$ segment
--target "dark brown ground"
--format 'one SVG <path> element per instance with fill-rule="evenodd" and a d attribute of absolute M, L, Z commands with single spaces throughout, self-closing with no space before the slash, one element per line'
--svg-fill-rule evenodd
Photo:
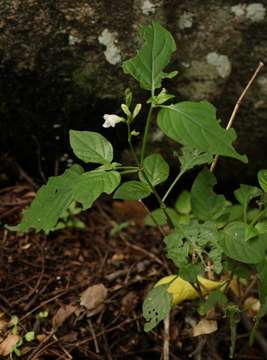
<path fill-rule="evenodd" d="M 138 207 L 127 204 L 111 204 L 100 200 L 92 209 L 79 217 L 86 223 L 86 230 L 81 230 L 68 228 L 48 235 L 30 233 L 21 235 L 0 228 L 0 307 L 1 319 L 9 320 L 11 315 L 18 315 L 21 336 L 28 331 L 35 330 L 37 339 L 22 346 L 23 359 L 31 360 L 62 359 L 162 359 L 163 329 L 162 324 L 154 331 L 148 334 L 144 333 L 141 309 L 143 299 L 149 288 L 161 277 L 171 272 L 171 265 L 165 261 L 161 235 L 158 230 L 146 228 L 141 223 L 145 213 Z M 226 321 L 217 313 L 219 331 L 207 336 L 192 337 L 192 323 L 200 318 L 192 303 L 188 302 L 179 306 L 172 312 L 171 323 L 170 359 L 229 359 L 229 333 Z M 34 189 L 31 185 L 21 182 L 21 184 L 0 190 L 0 220 L 2 224 L 18 222 L 22 208 L 30 202 L 34 195 Z M 80 295 L 86 288 L 96 284 L 103 284 L 109 290 L 104 305 L 94 316 L 89 316 L 85 308 L 79 305 Z M 248 348 L 248 333 L 241 324 L 238 329 L 236 359 L 264 359 L 263 348 L 256 343 L 252 348 Z M 120 223 L 126 220 L 132 224 L 115 237 L 111 237 L 112 222 Z M 41 311 L 48 311 L 48 317 L 39 322 L 37 314 Z M 67 317 L 67 305 L 75 305 L 75 312 Z M 7 337 L 8 331 L 5 327 L 0 334 L 0 341 Z M 60 308 L 62 316 L 54 316 Z M 263 335 L 266 328 L 265 322 L 261 329 Z"/>

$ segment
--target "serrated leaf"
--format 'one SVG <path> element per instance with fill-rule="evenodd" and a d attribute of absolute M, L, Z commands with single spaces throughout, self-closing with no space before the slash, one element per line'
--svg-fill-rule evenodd
<path fill-rule="evenodd" d="M 168 164 L 160 154 L 152 154 L 145 158 L 143 164 L 146 175 L 152 184 L 154 186 L 155 186 L 163 182 L 168 178 L 169 174 L 169 166 Z M 139 172 L 139 179 L 146 184 L 147 184 L 142 172 Z"/>
<path fill-rule="evenodd" d="M 114 199 L 133 200 L 137 200 L 142 199 L 150 195 L 151 191 L 150 187 L 142 182 L 133 180 L 134 181 L 128 181 L 122 184 L 116 191 L 113 197 Z"/>
<path fill-rule="evenodd" d="M 163 70 L 169 62 L 171 55 L 176 49 L 175 42 L 171 34 L 158 23 L 154 21 L 151 25 L 142 28 L 141 33 L 145 42 L 143 47 L 133 59 L 128 60 L 123 63 L 123 69 L 124 73 L 132 75 L 140 84 L 141 88 L 154 92 L 154 89 L 161 87 L 161 82 L 164 78 L 176 75 L 174 73 L 169 74 L 163 73 Z"/>
<path fill-rule="evenodd" d="M 226 156 L 235 158 L 246 163 L 247 161 L 247 156 L 238 154 L 232 145 L 236 138 L 236 134 L 234 129 L 225 130 L 219 123 L 216 117 L 216 110 L 214 106 L 205 101 L 197 102 L 185 101 L 171 105 L 165 107 L 158 113 L 158 125 L 163 132 L 172 139 L 183 145 L 187 145 L 195 148 L 201 151 L 210 153 L 210 154 Z"/>
<path fill-rule="evenodd" d="M 184 236 L 183 235 L 179 230 L 174 230 L 172 233 L 164 237 L 164 242 L 166 245 L 166 257 L 174 262 L 174 263 L 178 268 L 182 267 L 188 263 L 188 258 L 190 246 L 189 243 L 183 241 Z"/>
<path fill-rule="evenodd" d="M 222 263 L 222 259 L 223 253 L 222 249 L 218 246 L 216 247 L 214 247 L 210 250 L 208 255 L 210 259 L 211 259 L 213 264 L 212 269 L 216 274 L 220 274 L 221 273 L 223 268 Z"/>
<path fill-rule="evenodd" d="M 62 175 L 54 177 L 50 177 L 47 184 L 42 186 L 39 190 L 35 198 L 28 209 L 24 211 L 21 223 L 12 229 L 23 232 L 25 232 L 32 228 L 36 230 L 37 232 L 43 230 L 48 231 L 54 228 L 64 211 L 70 206 L 74 199 L 73 194 L 73 186 L 83 172 L 83 168 L 78 165 L 73 165 L 70 169 L 66 170 Z"/>
<path fill-rule="evenodd" d="M 159 209 L 154 210 L 148 215 L 145 218 L 145 225 L 151 226 L 155 226 L 155 220 L 157 224 L 158 225 L 164 225 L 168 223 L 167 219 L 165 215 L 165 214 L 161 208 L 157 208 Z M 170 208 L 166 208 L 166 210 L 168 214 L 171 219 L 173 224 L 179 224 L 182 222 L 183 222 L 182 216 L 177 213 L 174 209 Z"/>
<path fill-rule="evenodd" d="M 227 203 L 223 195 L 218 195 L 213 192 L 213 188 L 217 183 L 215 176 L 207 169 L 203 169 L 196 178 L 194 182 L 191 190 L 191 194 L 192 210 L 195 216 L 201 220 L 205 220 L 218 219 L 222 214 L 227 206 Z"/>
<path fill-rule="evenodd" d="M 70 144 L 74 153 L 78 158 L 87 163 L 96 163 L 103 164 L 111 163 L 113 159 L 113 148 L 111 144 L 105 137 L 100 134 L 95 132 L 85 131 L 80 131 L 70 130 Z"/>
<path fill-rule="evenodd" d="M 179 160 L 181 165 L 180 173 L 184 173 L 193 168 L 196 166 L 198 166 L 211 163 L 213 159 L 213 155 L 209 153 L 201 151 L 190 146 L 183 146 L 181 150 L 182 154 L 182 155 L 179 156 Z"/>
<path fill-rule="evenodd" d="M 154 288 L 149 292 L 144 301 L 143 306 L 143 315 L 147 322 L 144 327 L 144 330 L 147 332 L 151 331 L 154 327 L 158 325 L 158 323 L 166 318 L 171 309 L 172 297 L 167 291 L 168 286 L 164 285 L 160 286 Z"/>
<path fill-rule="evenodd" d="M 258 180 L 261 187 L 266 194 L 267 192 L 267 169 L 263 169 L 258 172 Z"/>
<path fill-rule="evenodd" d="M 246 241 L 246 224 L 241 222 L 234 222 L 227 225 L 223 230 L 224 235 L 220 243 L 222 247 L 224 252 L 229 258 L 248 264 L 256 264 L 261 262 L 265 258 L 266 246 L 266 241 L 263 234 L 254 238 Z"/>
<path fill-rule="evenodd" d="M 107 172 L 99 170 L 93 170 L 85 173 L 81 175 L 77 181 L 73 185 L 73 195 L 76 201 L 82 204 L 84 210 L 90 208 L 96 199 L 103 193 L 111 194 L 118 186 L 120 184 L 121 178 L 119 172 L 115 171 L 109 171 Z"/>
<path fill-rule="evenodd" d="M 179 213 L 188 215 L 189 214 L 190 214 L 192 208 L 191 207 L 191 196 L 189 191 L 185 190 L 181 192 L 177 199 L 175 203 L 175 208 Z"/>

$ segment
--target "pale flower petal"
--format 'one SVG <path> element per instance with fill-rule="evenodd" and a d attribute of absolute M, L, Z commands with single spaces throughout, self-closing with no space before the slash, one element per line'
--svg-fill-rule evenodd
<path fill-rule="evenodd" d="M 115 127 L 117 123 L 121 122 L 122 120 L 122 118 L 117 115 L 113 114 L 104 114 L 103 118 L 104 118 L 105 121 L 103 125 L 104 128 Z"/>

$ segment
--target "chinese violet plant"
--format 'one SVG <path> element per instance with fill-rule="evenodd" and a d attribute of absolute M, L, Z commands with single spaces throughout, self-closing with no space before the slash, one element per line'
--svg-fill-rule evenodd
<path fill-rule="evenodd" d="M 30 207 L 24 211 L 22 221 L 14 228 L 18 231 L 24 232 L 30 229 L 49 231 L 56 226 L 65 212 L 75 203 L 79 203 L 83 210 L 89 209 L 101 194 L 113 194 L 113 199 L 132 200 L 142 200 L 153 194 L 160 208 L 152 212 L 147 222 L 169 225 L 169 231 L 164 240 L 167 258 L 172 260 L 177 269 L 176 274 L 166 280 L 159 282 L 148 294 L 143 305 L 143 313 L 146 320 L 145 330 L 149 331 L 167 316 L 173 305 L 182 299 L 176 297 L 182 279 L 189 283 L 191 295 L 185 299 L 201 298 L 200 312 L 204 315 L 212 306 L 220 305 L 229 318 L 234 340 L 235 328 L 243 303 L 235 304 L 227 299 L 228 284 L 232 278 L 249 280 L 251 274 L 257 274 L 261 307 L 257 317 L 256 325 L 267 310 L 267 221 L 266 216 L 267 170 L 261 170 L 258 175 L 260 187 L 256 187 L 242 184 L 234 194 L 238 204 L 233 204 L 222 195 L 215 193 L 213 188 L 216 184 L 216 177 L 206 166 L 212 163 L 216 156 L 226 156 L 247 163 L 247 157 L 238 153 L 233 145 L 237 135 L 233 129 L 224 129 L 217 118 L 215 106 L 206 101 L 189 101 L 175 102 L 174 95 L 168 93 L 162 86 L 162 80 L 174 78 L 177 72 L 163 72 L 176 48 L 176 44 L 171 34 L 157 22 L 142 28 L 141 34 L 144 40 L 143 46 L 132 59 L 125 61 L 122 66 L 125 74 L 131 75 L 148 94 L 147 103 L 148 109 L 144 130 L 140 135 L 133 126 L 141 110 L 141 104 L 133 105 L 132 94 L 128 88 L 125 93 L 125 100 L 121 107 L 121 116 L 105 114 L 103 127 L 127 126 L 128 140 L 134 163 L 124 165 L 113 160 L 113 145 L 102 135 L 95 132 L 70 130 L 70 144 L 76 157 L 92 167 L 89 171 L 76 163 L 61 175 L 49 178 L 48 183 L 40 188 Z M 157 126 L 168 137 L 181 146 L 179 157 L 180 170 L 163 196 L 157 191 L 157 186 L 169 178 L 169 165 L 160 153 L 147 154 L 147 145 L 153 117 L 157 117 Z M 175 205 L 176 210 L 166 206 L 166 201 L 175 185 L 184 174 L 197 166 L 203 166 L 192 185 L 191 193 L 183 192 Z M 220 279 L 223 274 L 228 274 L 229 281 L 220 281 L 214 282 L 205 278 L 207 272 Z M 135 136 L 141 136 L 141 149 L 139 154 L 134 147 L 133 140 Z M 129 174 L 136 174 L 136 179 L 130 180 L 124 178 Z"/>

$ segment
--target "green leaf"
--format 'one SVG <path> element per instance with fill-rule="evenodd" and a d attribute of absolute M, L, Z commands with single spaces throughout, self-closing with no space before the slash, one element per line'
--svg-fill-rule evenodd
<path fill-rule="evenodd" d="M 151 218 L 151 215 L 147 215 L 145 218 L 145 225 L 151 226 L 155 226 L 155 224 L 154 219 L 158 225 L 164 225 L 168 223 L 167 220 L 167 219 L 162 209 L 160 208 L 157 209 L 151 212 L 152 216 Z M 173 223 L 177 225 L 178 224 L 179 224 L 183 221 L 182 216 L 177 213 L 174 209 L 170 208 L 166 208 L 166 210 Z M 152 219 L 153 216 L 154 220 Z"/>
<path fill-rule="evenodd" d="M 224 235 L 220 243 L 226 255 L 232 259 L 248 264 L 256 264 L 261 262 L 265 258 L 266 246 L 264 235 L 261 235 L 252 239 L 246 240 L 246 224 L 241 222 L 234 222 L 227 225 L 223 230 Z"/>
<path fill-rule="evenodd" d="M 163 88 L 158 95 L 156 95 L 150 98 L 147 102 L 147 103 L 151 103 L 155 105 L 160 105 L 175 97 L 174 95 L 168 94 L 165 88 Z"/>
<path fill-rule="evenodd" d="M 193 168 L 196 166 L 198 166 L 211 163 L 213 159 L 213 155 L 209 153 L 201 151 L 190 146 L 183 146 L 181 150 L 183 155 L 179 156 L 179 160 L 181 164 L 181 168 L 179 172 L 184 173 Z"/>
<path fill-rule="evenodd" d="M 167 291 L 169 284 L 163 285 L 155 287 L 149 292 L 144 301 L 143 306 L 143 315 L 146 321 L 144 328 L 145 332 L 151 331 L 154 327 L 158 325 L 158 323 L 166 318 L 171 309 L 172 297 Z"/>
<path fill-rule="evenodd" d="M 198 263 L 194 264 L 188 264 L 182 267 L 179 272 L 179 276 L 183 279 L 191 283 L 196 283 L 197 281 L 197 277 L 203 273 L 204 273 L 204 268 L 202 263 Z"/>
<path fill-rule="evenodd" d="M 261 187 L 266 194 L 267 192 L 267 169 L 263 169 L 258 172 L 258 180 Z"/>
<path fill-rule="evenodd" d="M 33 341 L 35 337 L 35 333 L 34 331 L 30 331 L 26 333 L 25 336 L 24 335 L 26 341 L 29 342 Z"/>
<path fill-rule="evenodd" d="M 213 247 L 210 251 L 208 255 L 208 257 L 212 260 L 213 264 L 212 270 L 217 274 L 219 274 L 221 273 L 223 269 L 222 262 L 222 258 L 223 252 L 221 248 L 222 247 L 216 246 L 218 247 Z"/>
<path fill-rule="evenodd" d="M 171 73 L 171 74 L 164 73 L 163 70 L 169 62 L 171 55 L 176 49 L 175 42 L 171 34 L 158 23 L 154 21 L 152 24 L 141 29 L 141 34 L 145 41 L 143 48 L 139 50 L 136 56 L 132 59 L 128 60 L 123 63 L 123 69 L 124 73 L 132 75 L 140 84 L 141 88 L 154 92 L 154 89 L 161 87 L 161 81 L 167 77 L 172 77 L 176 74 Z"/>
<path fill-rule="evenodd" d="M 265 221 L 263 222 L 258 222 L 255 226 L 255 227 L 259 234 L 262 234 L 267 233 L 267 222 Z"/>
<path fill-rule="evenodd" d="M 93 171 L 87 172 L 81 175 L 77 181 L 73 185 L 73 195 L 76 201 L 80 202 L 82 205 L 84 210 L 90 208 L 96 199 L 103 193 L 111 194 L 117 187 L 120 183 L 121 180 L 119 172 L 115 171 L 109 171 L 107 172 L 99 170 L 95 170 Z"/>
<path fill-rule="evenodd" d="M 224 306 L 228 303 L 228 299 L 227 298 L 222 291 L 218 290 L 213 290 L 208 296 L 207 300 L 203 303 L 200 305 L 199 310 L 200 315 L 204 316 L 205 315 L 213 308 L 216 306 Z"/>
<path fill-rule="evenodd" d="M 247 207 L 247 206 L 252 199 L 260 196 L 261 195 L 261 191 L 259 188 L 252 186 L 244 184 L 240 184 L 240 188 L 234 191 L 234 194 L 237 200 L 243 205 Z"/>
<path fill-rule="evenodd" d="M 191 195 L 192 209 L 195 216 L 202 220 L 206 220 L 217 219 L 221 216 L 225 209 L 227 205 L 227 203 L 223 195 L 218 195 L 212 191 L 217 182 L 215 176 L 207 169 L 203 169 L 198 175 L 195 180 L 192 187 L 191 191 Z"/>
<path fill-rule="evenodd" d="M 21 223 L 11 229 L 23 232 L 27 231 L 32 228 L 36 230 L 37 232 L 43 230 L 48 231 L 54 228 L 64 211 L 70 206 L 74 199 L 73 192 L 73 186 L 83 172 L 83 168 L 78 165 L 73 165 L 70 169 L 66 170 L 62 175 L 54 177 L 50 177 L 47 184 L 42 186 L 39 190 L 36 197 L 31 204 L 29 208 L 24 211 Z"/>
<path fill-rule="evenodd" d="M 183 190 L 185 191 L 182 191 L 177 199 L 175 204 L 175 208 L 179 213 L 187 215 L 190 214 L 191 210 L 192 210 L 191 205 L 191 196 L 189 191 Z"/>
<path fill-rule="evenodd" d="M 160 154 L 152 154 L 145 158 L 143 164 L 145 172 L 152 185 L 155 186 L 163 182 L 168 178 L 169 174 L 169 166 L 168 164 L 163 158 Z M 148 184 L 147 183 L 142 173 L 143 172 L 139 172 L 139 179 L 146 184 Z"/>
<path fill-rule="evenodd" d="M 166 257 L 174 262 L 175 265 L 179 268 L 185 266 L 188 262 L 189 249 L 190 247 L 189 243 L 183 241 L 184 236 L 183 235 L 179 230 L 174 230 L 172 233 L 164 237 L 164 242 L 166 245 Z"/>
<path fill-rule="evenodd" d="M 80 131 L 70 130 L 70 144 L 75 155 L 80 159 L 87 163 L 97 163 L 104 164 L 111 163 L 113 158 L 113 148 L 111 144 L 105 137 L 100 134 L 95 132 L 85 131 Z"/>
<path fill-rule="evenodd" d="M 158 115 L 158 125 L 163 132 L 172 139 L 183 145 L 187 145 L 195 148 L 201 151 L 224 156 L 232 157 L 244 162 L 247 163 L 247 156 L 238 154 L 232 145 L 232 143 L 237 138 L 234 129 L 225 130 L 219 123 L 216 117 L 216 111 L 215 107 L 206 101 L 195 102 L 186 101 L 167 106 L 163 106 L 163 108 Z"/>
<path fill-rule="evenodd" d="M 134 181 L 128 181 L 122 184 L 116 191 L 113 197 L 114 199 L 133 200 L 139 200 L 144 198 L 150 195 L 151 191 L 150 187 L 142 182 L 137 181 L 133 180 Z"/>

